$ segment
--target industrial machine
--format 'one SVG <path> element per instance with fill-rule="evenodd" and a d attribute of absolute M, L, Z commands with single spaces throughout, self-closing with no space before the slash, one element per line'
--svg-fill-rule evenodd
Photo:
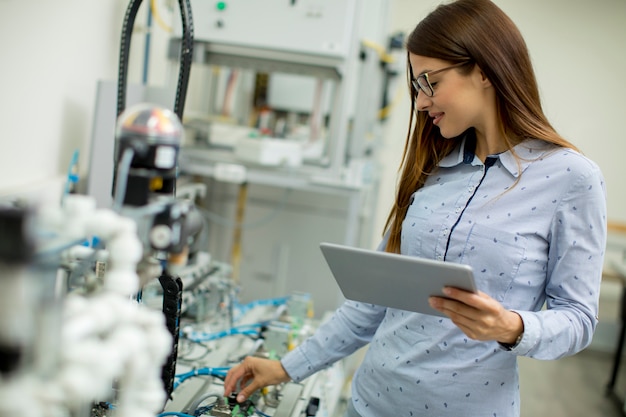
<path fill-rule="evenodd" d="M 202 222 L 195 219 L 192 201 L 203 191 L 201 187 L 179 187 L 176 196 L 162 190 L 171 163 L 162 162 L 174 149 L 159 151 L 159 147 L 174 147 L 181 126 L 173 112 L 158 107 L 143 105 L 129 107 L 119 118 L 117 127 L 120 155 L 114 206 L 109 209 L 98 209 L 92 197 L 67 193 L 58 207 L 28 207 L 9 201 L 0 208 L 0 267 L 2 286 L 0 333 L 0 416 L 21 412 L 35 416 L 123 416 L 180 414 L 218 416 L 298 416 L 302 409 L 311 416 L 324 409 L 329 416 L 338 405 L 345 378 L 340 364 L 301 384 L 287 384 L 264 391 L 243 405 L 224 397 L 221 382 L 229 368 L 247 355 L 279 358 L 313 332 L 319 322 L 313 319 L 311 297 L 304 293 L 245 303 L 238 301 L 239 286 L 232 280 L 232 266 L 215 260 L 195 245 L 202 237 Z"/>
<path fill-rule="evenodd" d="M 345 380 L 343 368 L 339 364 L 304 383 L 272 387 L 242 405 L 224 397 L 221 381 L 229 368 L 248 354 L 279 358 L 315 330 L 318 322 L 311 319 L 311 298 L 304 293 L 244 304 L 238 303 L 237 288 L 230 278 L 230 266 L 213 261 L 208 254 L 199 252 L 183 267 L 177 268 L 182 290 L 179 307 L 181 314 L 177 329 L 178 340 L 175 360 L 170 362 L 172 337 L 167 322 L 168 288 L 155 280 L 155 270 L 140 267 L 146 242 L 138 236 L 136 223 L 110 210 L 96 209 L 93 199 L 83 196 L 68 196 L 61 207 L 35 211 L 13 207 L 0 210 L 3 232 L 1 257 L 3 318 L 0 330 L 0 416 L 20 412 L 35 416 L 166 415 L 170 412 L 215 416 L 299 416 L 304 409 L 310 415 L 332 415 L 338 404 Z M 101 241 L 95 245 L 84 237 L 96 237 Z M 168 367 L 175 367 L 170 384 Z M 45 239 L 40 236 L 43 231 L 50 235 Z M 312 410 L 328 410 L 323 414 Z"/>
<path fill-rule="evenodd" d="M 133 24 L 142 2 L 131 0 L 125 16 L 121 39 L 119 80 L 99 85 L 87 195 L 69 193 L 69 186 L 58 205 L 39 207 L 8 199 L 0 204 L 0 417 L 19 414 L 36 417 L 170 416 L 338 416 L 351 366 L 342 361 L 298 384 L 290 383 L 264 389 L 242 404 L 224 396 L 222 381 L 229 368 L 248 355 L 279 359 L 310 335 L 341 301 L 323 261 L 311 258 L 320 240 L 356 244 L 369 221 L 362 207 L 377 193 L 373 162 L 386 79 L 392 71 L 387 46 L 383 45 L 385 0 L 241 0 L 235 1 L 179 0 L 180 18 L 162 56 L 165 61 L 179 64 L 179 72 L 164 88 L 128 83 L 129 50 Z"/>
<path fill-rule="evenodd" d="M 395 51 L 402 48 L 402 39 L 387 33 L 388 2 L 376 0 L 223 1 L 190 0 L 195 18 L 193 68 L 185 118 L 186 140 L 180 151 L 180 172 L 207 185 L 207 196 L 199 203 L 211 229 L 208 246 L 213 256 L 232 263 L 243 289 L 241 296 L 244 301 L 297 291 L 309 292 L 316 303 L 317 319 L 326 311 L 336 308 L 343 299 L 318 250 L 319 241 L 332 241 L 352 246 L 370 246 L 374 234 L 375 203 L 378 193 L 378 173 L 377 156 L 385 116 L 392 101 L 388 97 L 396 84 L 392 82 L 399 64 Z M 177 27 L 169 37 L 169 58 L 174 64 L 181 43 Z"/>

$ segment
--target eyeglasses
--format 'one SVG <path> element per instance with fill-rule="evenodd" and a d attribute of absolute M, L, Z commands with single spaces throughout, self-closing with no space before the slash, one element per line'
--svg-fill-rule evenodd
<path fill-rule="evenodd" d="M 434 93 L 433 85 L 431 83 L 429 77 L 447 70 L 454 68 L 459 67 L 468 63 L 468 61 L 463 61 L 448 67 L 437 70 L 424 73 L 421 74 L 411 80 L 413 86 L 417 92 L 422 91 L 425 95 L 429 97 L 433 97 Z"/>

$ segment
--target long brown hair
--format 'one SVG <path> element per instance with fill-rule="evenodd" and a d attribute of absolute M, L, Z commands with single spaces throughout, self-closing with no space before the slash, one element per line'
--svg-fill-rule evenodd
<path fill-rule="evenodd" d="M 406 43 L 407 53 L 444 60 L 452 64 L 464 62 L 469 63 L 459 67 L 458 71 L 468 73 L 476 65 L 483 71 L 495 89 L 500 133 L 508 149 L 528 138 L 539 139 L 561 147 L 576 148 L 556 132 L 547 119 L 542 109 L 537 83 L 526 44 L 518 28 L 502 10 L 489 0 L 459 0 L 438 7 L 419 23 L 409 36 Z M 416 112 L 415 102 L 417 92 L 410 81 L 413 76 L 410 63 L 407 59 L 407 77 L 412 99 L 408 133 L 400 166 L 396 199 L 385 224 L 385 232 L 390 232 L 386 248 L 388 252 L 400 252 L 401 227 L 408 208 L 411 195 L 424 185 L 427 177 L 437 167 L 439 162 L 458 145 L 458 140 L 444 139 L 426 112 Z"/>

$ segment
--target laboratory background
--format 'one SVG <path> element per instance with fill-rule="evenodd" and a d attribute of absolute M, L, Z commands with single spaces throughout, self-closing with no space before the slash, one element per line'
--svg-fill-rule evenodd
<path fill-rule="evenodd" d="M 247 355 L 280 358 L 314 331 L 344 299 L 319 248 L 321 241 L 375 250 L 394 197 L 397 171 L 407 132 L 410 106 L 403 41 L 417 23 L 440 3 L 436 0 L 61 0 L 0 0 L 0 332 L 0 416 L 161 416 L 170 415 L 247 416 L 343 416 L 351 376 L 359 362 L 361 351 L 298 384 L 288 383 L 264 390 L 242 405 L 222 395 L 222 381 L 229 368 Z M 598 326 L 591 346 L 574 357 L 548 362 L 520 358 L 522 416 L 625 416 L 626 376 L 620 364 L 626 309 L 626 196 L 624 192 L 626 141 L 623 125 L 626 113 L 626 0 L 493 0 L 519 27 L 530 49 L 546 114 L 557 130 L 600 166 L 606 180 L 609 229 Z"/>

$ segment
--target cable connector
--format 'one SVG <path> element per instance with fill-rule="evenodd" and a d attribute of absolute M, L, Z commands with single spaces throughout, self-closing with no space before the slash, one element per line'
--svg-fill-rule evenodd
<path fill-rule="evenodd" d="M 211 409 L 210 415 L 216 417 L 232 417 L 232 413 L 229 404 L 228 399 L 220 397 L 217 401 L 216 405 Z"/>

